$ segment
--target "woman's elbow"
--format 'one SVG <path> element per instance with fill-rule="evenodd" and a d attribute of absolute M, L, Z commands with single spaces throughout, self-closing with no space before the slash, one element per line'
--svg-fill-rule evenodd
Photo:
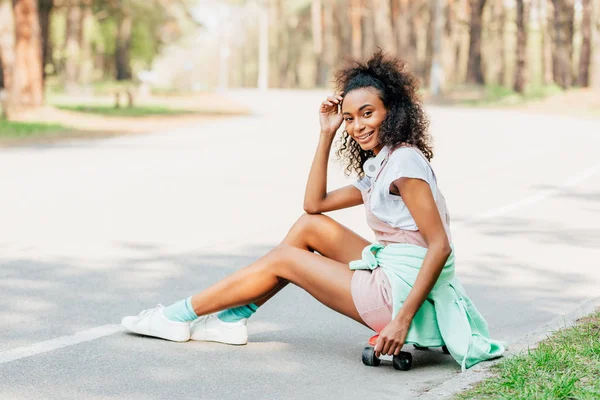
<path fill-rule="evenodd" d="M 449 242 L 447 237 L 443 237 L 445 238 L 436 241 L 435 245 L 429 247 L 431 248 L 433 247 L 439 254 L 445 258 L 448 258 L 452 252 L 452 248 Z"/>
<path fill-rule="evenodd" d="M 304 211 L 308 214 L 319 214 L 320 212 L 320 211 L 317 206 L 310 204 L 305 203 L 304 206 Z"/>
<path fill-rule="evenodd" d="M 443 255 L 446 259 L 450 256 L 452 252 L 452 248 L 448 240 L 446 239 L 442 245 L 441 250 L 441 251 Z"/>

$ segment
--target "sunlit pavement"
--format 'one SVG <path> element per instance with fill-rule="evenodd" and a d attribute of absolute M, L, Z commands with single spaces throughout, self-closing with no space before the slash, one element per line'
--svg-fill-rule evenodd
<path fill-rule="evenodd" d="M 359 357 L 371 331 L 322 306 L 299 289 L 290 286 L 257 312 L 249 323 L 250 343 L 242 347 L 192 342 L 180 344 L 118 332 L 87 341 L 68 343 L 75 333 L 118 324 L 122 316 L 188 296 L 261 256 L 275 246 L 302 212 L 302 199 L 309 167 L 318 140 L 318 106 L 326 92 L 236 91 L 227 95 L 252 107 L 255 115 L 153 134 L 0 150 L 0 399 L 182 399 L 187 398 L 220 399 L 412 398 L 457 375 L 460 366 L 437 350 L 416 352 L 412 371 L 397 372 L 388 364 L 373 369 L 362 365 Z M 435 146 L 434 168 L 450 209 L 459 278 L 489 323 L 492 337 L 513 342 L 600 294 L 600 157 L 600 120 L 578 119 L 504 111 L 429 107 Z M 371 240 L 361 207 L 330 214 Z M 330 189 L 350 182 L 336 162 L 330 166 Z M 35 351 L 52 339 L 67 337 L 55 350 Z M 18 347 L 29 356 L 7 361 Z"/>

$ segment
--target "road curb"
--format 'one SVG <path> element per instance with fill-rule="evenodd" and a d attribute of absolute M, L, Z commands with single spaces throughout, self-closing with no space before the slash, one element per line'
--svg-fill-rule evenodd
<path fill-rule="evenodd" d="M 548 323 L 523 336 L 523 337 L 511 344 L 504 357 L 493 361 L 481 363 L 464 372 L 459 374 L 455 377 L 448 380 L 425 393 L 416 397 L 420 400 L 446 399 L 489 377 L 493 376 L 490 367 L 507 357 L 511 357 L 529 348 L 535 347 L 539 342 L 545 339 L 555 331 L 573 326 L 577 320 L 590 314 L 600 307 L 600 296 L 583 302 L 579 306 L 568 313 L 555 318 Z"/>

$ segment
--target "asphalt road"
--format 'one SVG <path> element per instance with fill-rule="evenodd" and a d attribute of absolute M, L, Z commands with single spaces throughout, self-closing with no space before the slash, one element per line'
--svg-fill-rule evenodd
<path fill-rule="evenodd" d="M 371 369 L 361 365 L 360 354 L 371 331 L 321 305 L 297 287 L 287 287 L 249 321 L 250 344 L 240 347 L 192 342 L 181 344 L 127 334 L 117 328 L 121 318 L 160 303 L 167 304 L 192 294 L 258 258 L 278 243 L 302 212 L 302 194 L 318 136 L 317 108 L 325 93 L 276 91 L 266 94 L 243 90 L 229 95 L 253 107 L 255 115 L 147 135 L 0 149 L 0 399 L 230 399 L 413 398 L 460 373 L 459 365 L 439 351 L 414 351 L 414 369 L 399 373 L 389 365 Z M 600 121 L 503 111 L 428 107 L 436 146 L 433 164 L 450 209 L 459 278 L 489 323 L 492 336 L 510 343 L 579 306 L 583 302 L 600 295 Z M 330 214 L 368 239 L 373 239 L 360 207 Z M 330 166 L 330 188 L 349 183 L 338 163 Z"/>

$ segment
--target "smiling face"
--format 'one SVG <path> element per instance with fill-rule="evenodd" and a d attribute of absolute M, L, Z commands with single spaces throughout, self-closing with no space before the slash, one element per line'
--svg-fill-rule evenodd
<path fill-rule="evenodd" d="M 342 111 L 346 129 L 348 133 L 360 146 L 364 150 L 372 150 L 377 154 L 383 147 L 379 139 L 380 131 L 380 127 L 387 114 L 387 111 L 380 97 L 377 89 L 371 87 L 352 90 L 344 96 L 342 104 Z"/>

